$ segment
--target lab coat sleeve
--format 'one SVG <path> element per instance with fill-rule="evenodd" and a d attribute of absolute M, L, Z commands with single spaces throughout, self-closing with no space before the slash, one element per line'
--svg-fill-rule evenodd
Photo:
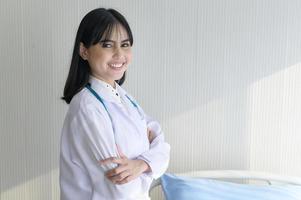
<path fill-rule="evenodd" d="M 148 173 L 152 178 L 156 179 L 163 175 L 167 169 L 169 163 L 170 145 L 164 141 L 164 133 L 162 132 L 160 124 L 156 121 L 152 119 L 148 116 L 144 114 L 147 123 L 147 127 L 155 134 L 155 137 L 151 143 L 150 146 L 149 150 L 145 152 L 138 156 L 138 159 L 142 159 L 143 160 L 150 166 L 151 170 L 152 171 Z"/>
<path fill-rule="evenodd" d="M 141 188 L 141 177 L 138 178 L 128 183 L 121 185 L 114 184 L 104 176 L 106 171 L 115 168 L 117 164 L 107 165 L 100 165 L 99 161 L 111 157 L 116 157 L 118 156 L 111 124 L 108 119 L 106 119 L 103 113 L 93 107 L 91 108 L 88 107 L 80 108 L 77 114 L 72 121 L 70 127 L 71 128 L 70 141 L 72 145 L 71 157 L 72 161 L 86 170 L 92 180 L 93 193 L 96 193 L 102 195 L 110 193 L 112 195 L 107 197 L 111 199 L 119 199 L 128 197 L 137 194 L 137 188 Z"/>

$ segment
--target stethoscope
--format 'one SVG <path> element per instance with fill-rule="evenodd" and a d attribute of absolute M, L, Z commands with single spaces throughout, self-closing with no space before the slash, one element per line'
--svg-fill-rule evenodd
<path fill-rule="evenodd" d="M 115 129 L 113 123 L 112 117 L 107 108 L 107 107 L 104 102 L 103 98 L 98 94 L 97 93 L 94 89 L 91 88 L 91 84 L 89 83 L 85 86 L 98 100 L 99 101 L 100 101 L 103 106 L 108 114 L 109 117 L 111 121 L 113 131 L 114 135 L 115 138 Z M 141 119 L 145 118 L 143 116 L 143 115 L 140 110 L 138 104 L 133 101 L 129 96 L 125 94 L 125 95 L 127 98 L 131 103 L 137 110 L 139 115 L 140 115 Z"/>

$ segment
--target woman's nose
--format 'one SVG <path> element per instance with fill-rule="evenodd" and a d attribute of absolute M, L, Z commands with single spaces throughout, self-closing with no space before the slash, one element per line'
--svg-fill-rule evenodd
<path fill-rule="evenodd" d="M 120 47 L 116 47 L 114 53 L 113 57 L 118 58 L 122 57 L 123 56 L 122 49 Z"/>

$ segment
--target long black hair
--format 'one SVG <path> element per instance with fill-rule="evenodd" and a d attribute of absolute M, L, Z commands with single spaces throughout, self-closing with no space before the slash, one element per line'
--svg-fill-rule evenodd
<path fill-rule="evenodd" d="M 81 58 L 80 53 L 79 55 L 80 43 L 82 42 L 86 48 L 96 44 L 102 39 L 109 39 L 115 26 L 120 25 L 124 27 L 128 35 L 131 46 L 133 45 L 133 38 L 131 30 L 128 23 L 124 17 L 117 11 L 113 9 L 98 8 L 91 11 L 83 18 L 79 26 L 76 37 L 74 47 L 70 68 L 68 76 L 66 81 L 63 95 L 62 99 L 66 101 L 67 104 L 69 104 L 75 94 L 76 94 L 80 91 L 85 87 L 89 80 L 90 71 L 90 67 L 87 61 Z M 121 86 L 125 80 L 125 72 L 121 79 L 115 81 Z"/>

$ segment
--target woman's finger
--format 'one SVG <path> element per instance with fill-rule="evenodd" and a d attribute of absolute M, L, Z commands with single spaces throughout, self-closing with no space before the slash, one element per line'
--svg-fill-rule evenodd
<path fill-rule="evenodd" d="M 148 138 L 150 143 L 152 143 L 153 139 L 154 141 L 155 135 L 148 127 L 147 132 Z"/>
<path fill-rule="evenodd" d="M 123 180 L 115 182 L 117 183 L 115 184 L 119 184 L 119 185 L 127 183 L 133 180 L 134 178 L 134 176 L 130 176 L 132 175 L 125 177 Z"/>
<path fill-rule="evenodd" d="M 130 175 L 129 171 L 123 171 L 123 172 L 115 176 L 107 178 L 110 180 L 114 183 L 120 182 L 127 178 L 129 175 L 130 177 Z"/>
<path fill-rule="evenodd" d="M 127 167 L 122 165 L 120 166 L 119 166 L 113 169 L 108 171 L 106 174 L 106 176 L 109 177 L 107 178 L 112 177 L 124 172 L 125 171 L 127 171 Z"/>

